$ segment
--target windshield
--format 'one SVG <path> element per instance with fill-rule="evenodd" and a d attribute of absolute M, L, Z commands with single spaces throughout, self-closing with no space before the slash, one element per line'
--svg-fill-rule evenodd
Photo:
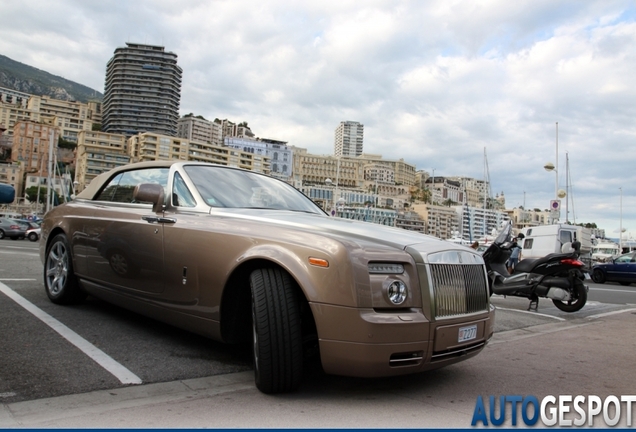
<path fill-rule="evenodd" d="M 508 241 L 509 239 L 510 234 L 511 230 L 511 226 L 510 222 L 505 222 L 503 227 L 501 231 L 495 240 L 495 243 L 500 244 L 500 245 Z"/>
<path fill-rule="evenodd" d="M 324 214 L 322 210 L 308 198 L 296 189 L 284 182 L 261 174 L 241 170 L 199 165 L 186 165 L 184 169 L 207 204 L 212 207 L 237 208 L 250 208 L 288 210 Z"/>

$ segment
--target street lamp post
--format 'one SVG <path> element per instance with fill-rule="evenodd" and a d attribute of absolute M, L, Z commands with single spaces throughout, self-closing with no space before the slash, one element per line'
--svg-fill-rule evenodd
<path fill-rule="evenodd" d="M 555 171 L 555 201 L 557 204 L 557 208 L 551 208 L 551 211 L 557 215 L 553 217 L 553 223 L 558 222 L 560 218 L 560 205 L 559 201 L 561 198 L 565 198 L 567 194 L 565 190 L 559 189 L 558 178 L 558 122 L 556 122 L 556 164 L 552 164 L 551 162 L 547 162 L 544 166 L 545 171 Z"/>
<path fill-rule="evenodd" d="M 620 193 L 620 213 L 619 232 L 619 247 L 620 253 L 624 253 L 622 251 L 622 230 L 623 232 L 622 223 L 622 187 L 619 187 Z"/>

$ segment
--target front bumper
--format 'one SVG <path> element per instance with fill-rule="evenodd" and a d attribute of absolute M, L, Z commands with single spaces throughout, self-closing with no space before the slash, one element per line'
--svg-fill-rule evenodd
<path fill-rule="evenodd" d="M 337 375 L 365 377 L 376 377 L 400 375 L 419 372 L 446 366 L 470 358 L 481 351 L 493 334 L 495 311 L 492 307 L 486 312 L 430 322 L 421 311 L 416 309 L 400 312 L 379 312 L 373 309 L 361 309 L 313 303 L 311 306 L 318 330 L 321 360 L 325 372 Z M 466 342 L 458 342 L 459 328 L 477 325 L 476 337 Z"/>

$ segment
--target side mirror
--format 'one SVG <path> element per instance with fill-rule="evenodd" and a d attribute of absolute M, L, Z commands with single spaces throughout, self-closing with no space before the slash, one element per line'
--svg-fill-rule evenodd
<path fill-rule="evenodd" d="M 153 212 L 157 213 L 162 212 L 165 198 L 164 188 L 160 185 L 155 183 L 145 183 L 143 184 L 138 184 L 133 191 L 133 200 L 140 202 L 149 202 L 153 204 Z"/>

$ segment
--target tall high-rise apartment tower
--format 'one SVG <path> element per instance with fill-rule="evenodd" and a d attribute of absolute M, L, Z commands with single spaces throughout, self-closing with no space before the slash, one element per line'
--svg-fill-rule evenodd
<path fill-rule="evenodd" d="M 360 156 L 363 152 L 363 143 L 364 125 L 358 122 L 350 121 L 344 121 L 339 124 L 335 131 L 334 155 L 338 157 L 341 156 L 353 157 Z"/>
<path fill-rule="evenodd" d="M 177 64 L 177 55 L 166 51 L 160 46 L 126 43 L 126 47 L 117 48 L 107 64 L 102 119 L 102 131 L 130 136 L 143 132 L 151 132 L 171 136 L 177 136 L 177 122 L 179 118 L 179 112 L 182 70 Z"/>

